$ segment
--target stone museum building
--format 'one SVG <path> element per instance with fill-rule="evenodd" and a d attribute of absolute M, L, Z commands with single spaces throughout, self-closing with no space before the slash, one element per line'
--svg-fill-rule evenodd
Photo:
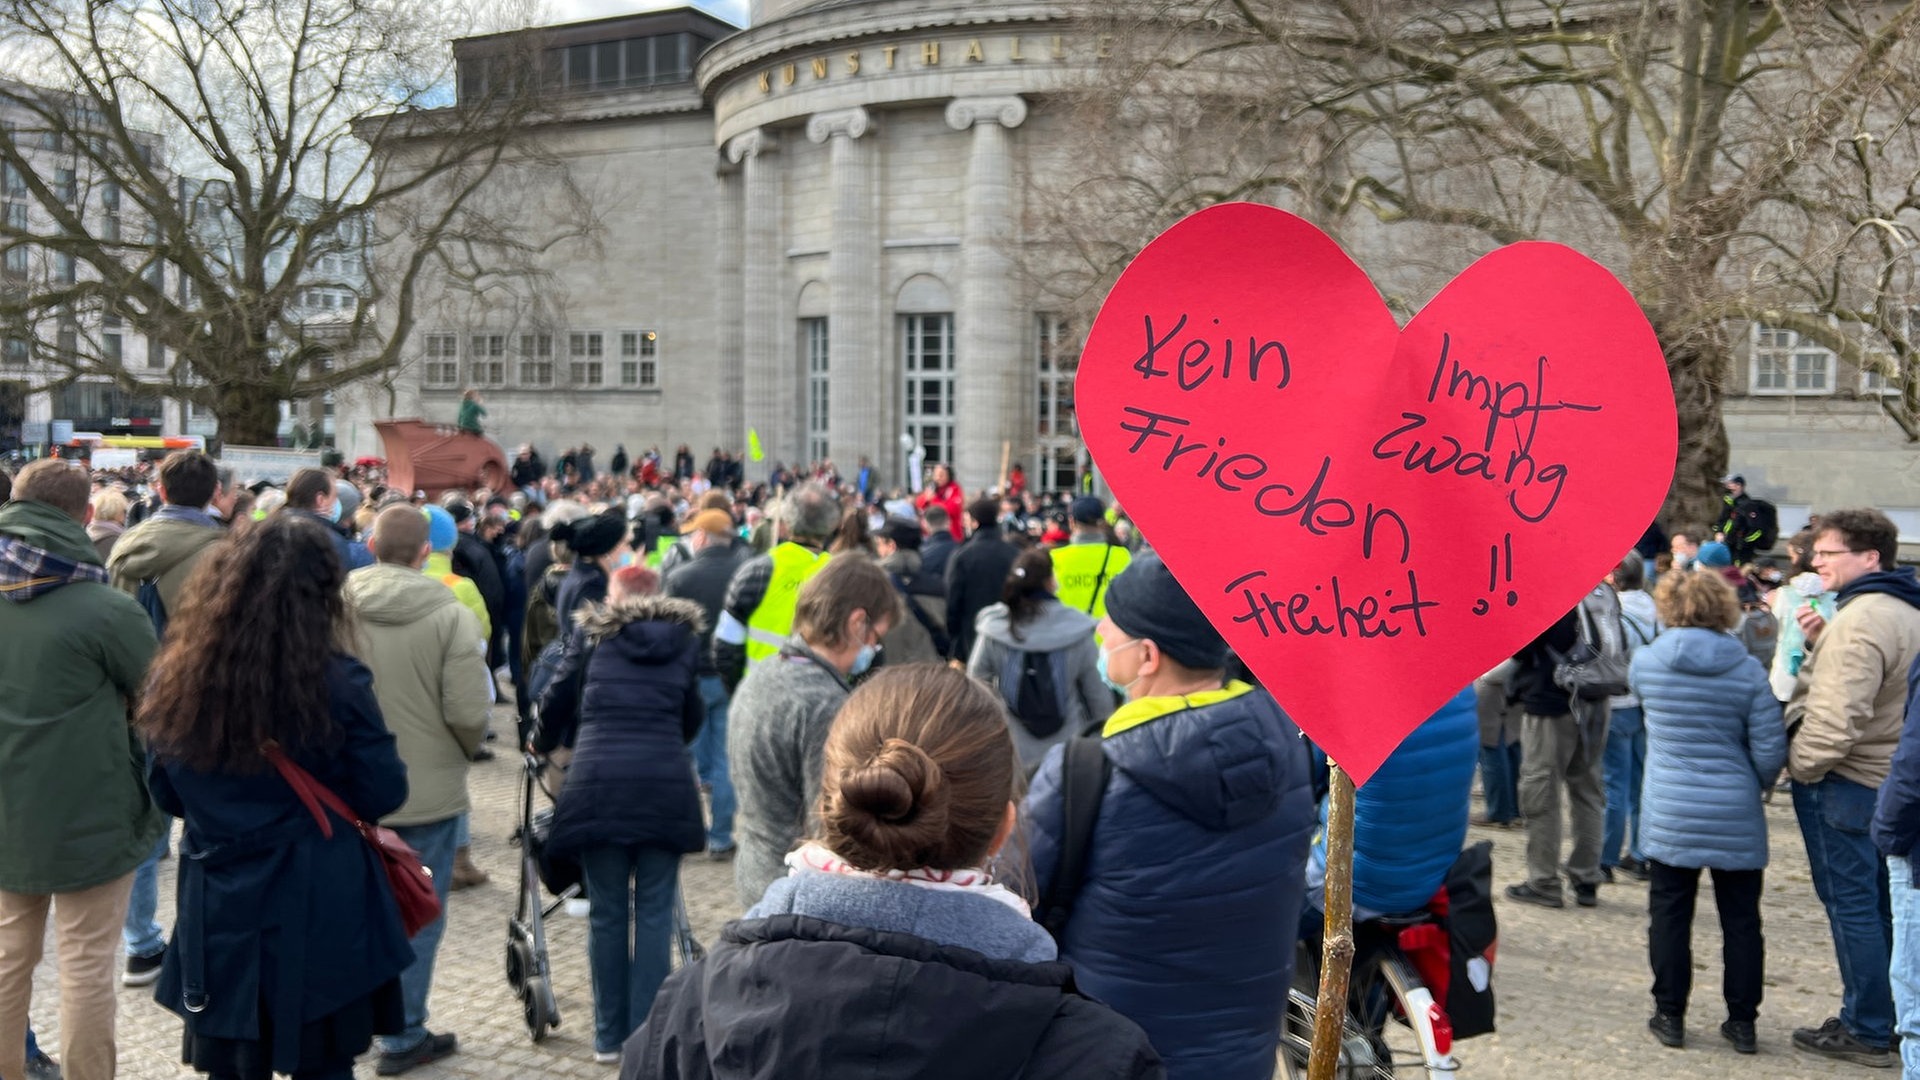
<path fill-rule="evenodd" d="M 755 0 L 744 31 L 689 7 L 455 42 L 462 100 L 477 100 L 510 65 L 502 57 L 531 43 L 542 55 L 541 151 L 568 169 L 571 203 L 535 169 L 503 172 L 493 197 L 535 231 L 572 211 L 583 216 L 578 234 L 544 248 L 534 275 L 510 275 L 424 296 L 408 364 L 380 385 L 338 393 L 331 429 L 349 454 L 378 453 L 372 418 L 392 414 L 451 418 L 467 386 L 486 395 L 490 431 L 508 445 L 530 440 L 547 452 L 586 441 L 602 453 L 689 444 L 701 461 L 712 447 L 742 448 L 755 432 L 770 463 L 831 458 L 845 470 L 868 455 L 888 485 L 903 482 L 912 450 L 951 463 L 969 490 L 992 484 L 1010 460 L 1042 488 L 1072 487 L 1089 468 L 1073 429 L 1071 381 L 1083 329 L 1034 285 L 1046 255 L 1033 235 L 1035 179 L 1071 175 L 1071 91 L 1098 71 L 1109 44 L 1051 4 L 1012 0 Z M 1725 389 L 1733 467 L 1795 527 L 1813 505 L 1879 504 L 1920 542 L 1920 456 L 1882 415 L 1875 397 L 1893 388 L 1781 330 L 1753 326 Z M 1362 264 L 1382 258 L 1383 236 L 1357 237 Z"/>
<path fill-rule="evenodd" d="M 552 117 L 542 148 L 564 160 L 592 218 L 593 235 L 556 246 L 535 276 L 475 296 L 463 289 L 423 297 L 414 362 L 374 392 L 342 394 L 333 430 L 349 453 L 378 452 L 369 421 L 390 411 L 450 418 L 465 387 L 482 390 L 491 432 L 506 443 L 647 447 L 742 448 L 753 430 L 770 464 L 830 458 L 847 470 L 867 455 L 889 483 L 900 483 L 912 450 L 952 465 L 969 489 L 993 484 L 1007 458 L 1044 488 L 1072 487 L 1087 466 L 1072 426 L 1071 383 L 1079 330 L 1023 288 L 1023 195 L 1065 121 L 1039 106 L 1097 60 L 1103 43 L 1061 21 L 1053 5 L 972 0 L 759 0 L 745 31 L 688 8 L 536 30 L 548 59 Z M 516 34 L 456 42 L 462 96 L 482 95 Z M 549 191 L 522 192 L 509 177 L 499 185 L 535 213 Z"/>

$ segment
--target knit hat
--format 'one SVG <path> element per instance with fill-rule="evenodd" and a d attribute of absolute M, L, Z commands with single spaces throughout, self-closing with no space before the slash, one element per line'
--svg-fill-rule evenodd
<path fill-rule="evenodd" d="M 617 547 L 628 537 L 629 525 L 625 518 L 615 511 L 559 523 L 551 531 L 549 536 L 566 544 L 577 555 L 590 558 L 606 555 Z"/>
<path fill-rule="evenodd" d="M 429 528 L 429 544 L 431 551 L 438 553 L 451 550 L 456 544 L 458 537 L 458 528 L 452 516 L 440 506 L 428 505 L 422 509 L 428 520 Z"/>
<path fill-rule="evenodd" d="M 1726 544 L 1716 541 L 1711 541 L 1700 545 L 1695 560 L 1698 565 L 1715 568 L 1723 568 L 1732 566 L 1732 558 L 1730 550 Z"/>
<path fill-rule="evenodd" d="M 1094 524 L 1100 522 L 1106 509 L 1100 499 L 1094 496 L 1084 495 L 1073 499 L 1069 508 L 1071 521 L 1084 524 Z"/>
<path fill-rule="evenodd" d="M 1224 667 L 1227 649 L 1225 642 L 1156 554 L 1148 553 L 1137 558 L 1107 586 L 1106 599 L 1107 616 L 1129 637 L 1152 639 L 1171 659 L 1192 670 L 1210 670 Z"/>
<path fill-rule="evenodd" d="M 706 509 L 692 516 L 681 529 L 681 535 L 687 535 L 697 531 L 702 531 L 716 535 L 730 535 L 734 529 L 734 523 L 730 514 L 725 511 L 717 509 Z"/>

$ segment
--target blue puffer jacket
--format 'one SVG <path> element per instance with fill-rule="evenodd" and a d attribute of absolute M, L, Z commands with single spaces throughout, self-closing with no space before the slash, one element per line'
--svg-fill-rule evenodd
<path fill-rule="evenodd" d="M 1397 914 L 1421 910 L 1440 888 L 1463 846 L 1467 835 L 1471 787 L 1479 752 L 1477 697 L 1469 685 L 1409 734 L 1355 796 L 1354 905 L 1378 914 Z M 1324 881 L 1325 834 L 1322 828 L 1312 850 L 1312 883 Z"/>
<path fill-rule="evenodd" d="M 696 733 L 706 713 L 695 680 L 702 610 L 690 600 L 651 596 L 582 607 L 576 620 L 589 652 L 568 653 L 540 705 L 541 734 L 535 740 L 558 739 L 577 721 L 573 761 L 556 810 L 548 848 L 555 854 L 572 854 L 595 847 L 638 844 L 686 854 L 705 848 L 705 828 L 692 761 L 684 746 Z M 585 679 L 573 679 L 567 667 L 578 655 L 585 659 Z"/>
<path fill-rule="evenodd" d="M 1308 748 L 1269 694 L 1237 682 L 1222 691 L 1130 701 L 1107 721 L 1104 748 L 1114 767 L 1097 819 L 1083 885 L 1063 936 L 1062 958 L 1074 964 L 1078 986 L 1140 1025 L 1167 1063 L 1169 1078 L 1267 1080 L 1273 1074 L 1280 1014 L 1285 1004 L 1304 889 L 1304 865 L 1315 820 Z M 1063 820 L 1060 784 L 1063 750 L 1055 747 L 1037 772 L 1025 806 L 1038 887 L 1044 892 L 1057 868 Z"/>
<path fill-rule="evenodd" d="M 1642 702 L 1648 745 L 1641 804 L 1640 843 L 1648 858 L 1671 866 L 1731 870 L 1763 869 L 1768 862 L 1767 829 L 1761 795 L 1786 761 L 1786 740 L 1779 702 L 1773 696 L 1766 672 L 1737 639 L 1727 633 L 1701 628 L 1671 628 L 1632 656 L 1629 683 Z"/>

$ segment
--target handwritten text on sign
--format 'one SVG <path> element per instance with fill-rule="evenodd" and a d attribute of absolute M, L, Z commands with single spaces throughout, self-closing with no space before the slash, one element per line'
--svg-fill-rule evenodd
<path fill-rule="evenodd" d="M 1088 339 L 1076 384 L 1080 425 L 1103 476 L 1190 593 L 1298 723 L 1357 779 L 1365 780 L 1405 734 L 1453 694 L 1561 616 L 1633 546 L 1669 484 L 1675 446 L 1674 411 L 1660 350 L 1631 296 L 1601 267 L 1565 247 L 1528 243 L 1496 251 L 1461 274 L 1402 333 L 1364 274 L 1323 233 L 1275 209 L 1231 203 L 1193 215 L 1145 249 L 1112 291 Z"/>

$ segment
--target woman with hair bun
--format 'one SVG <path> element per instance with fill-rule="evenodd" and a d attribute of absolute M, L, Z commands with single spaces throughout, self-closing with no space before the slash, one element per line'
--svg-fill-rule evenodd
<path fill-rule="evenodd" d="M 998 702 L 990 691 L 956 671 L 930 664 L 883 670 L 853 693 L 834 721 L 826 745 L 817 837 L 787 856 L 788 876 L 776 881 L 744 919 L 728 925 L 706 958 L 675 973 L 662 988 L 646 1023 L 625 1046 L 622 1078 L 828 1076 L 944 1078 L 1162 1077 L 1165 1071 L 1138 1026 L 1079 993 L 1047 932 L 1032 921 L 1026 901 L 993 880 L 986 867 L 1016 829 L 1017 758 Z"/>

